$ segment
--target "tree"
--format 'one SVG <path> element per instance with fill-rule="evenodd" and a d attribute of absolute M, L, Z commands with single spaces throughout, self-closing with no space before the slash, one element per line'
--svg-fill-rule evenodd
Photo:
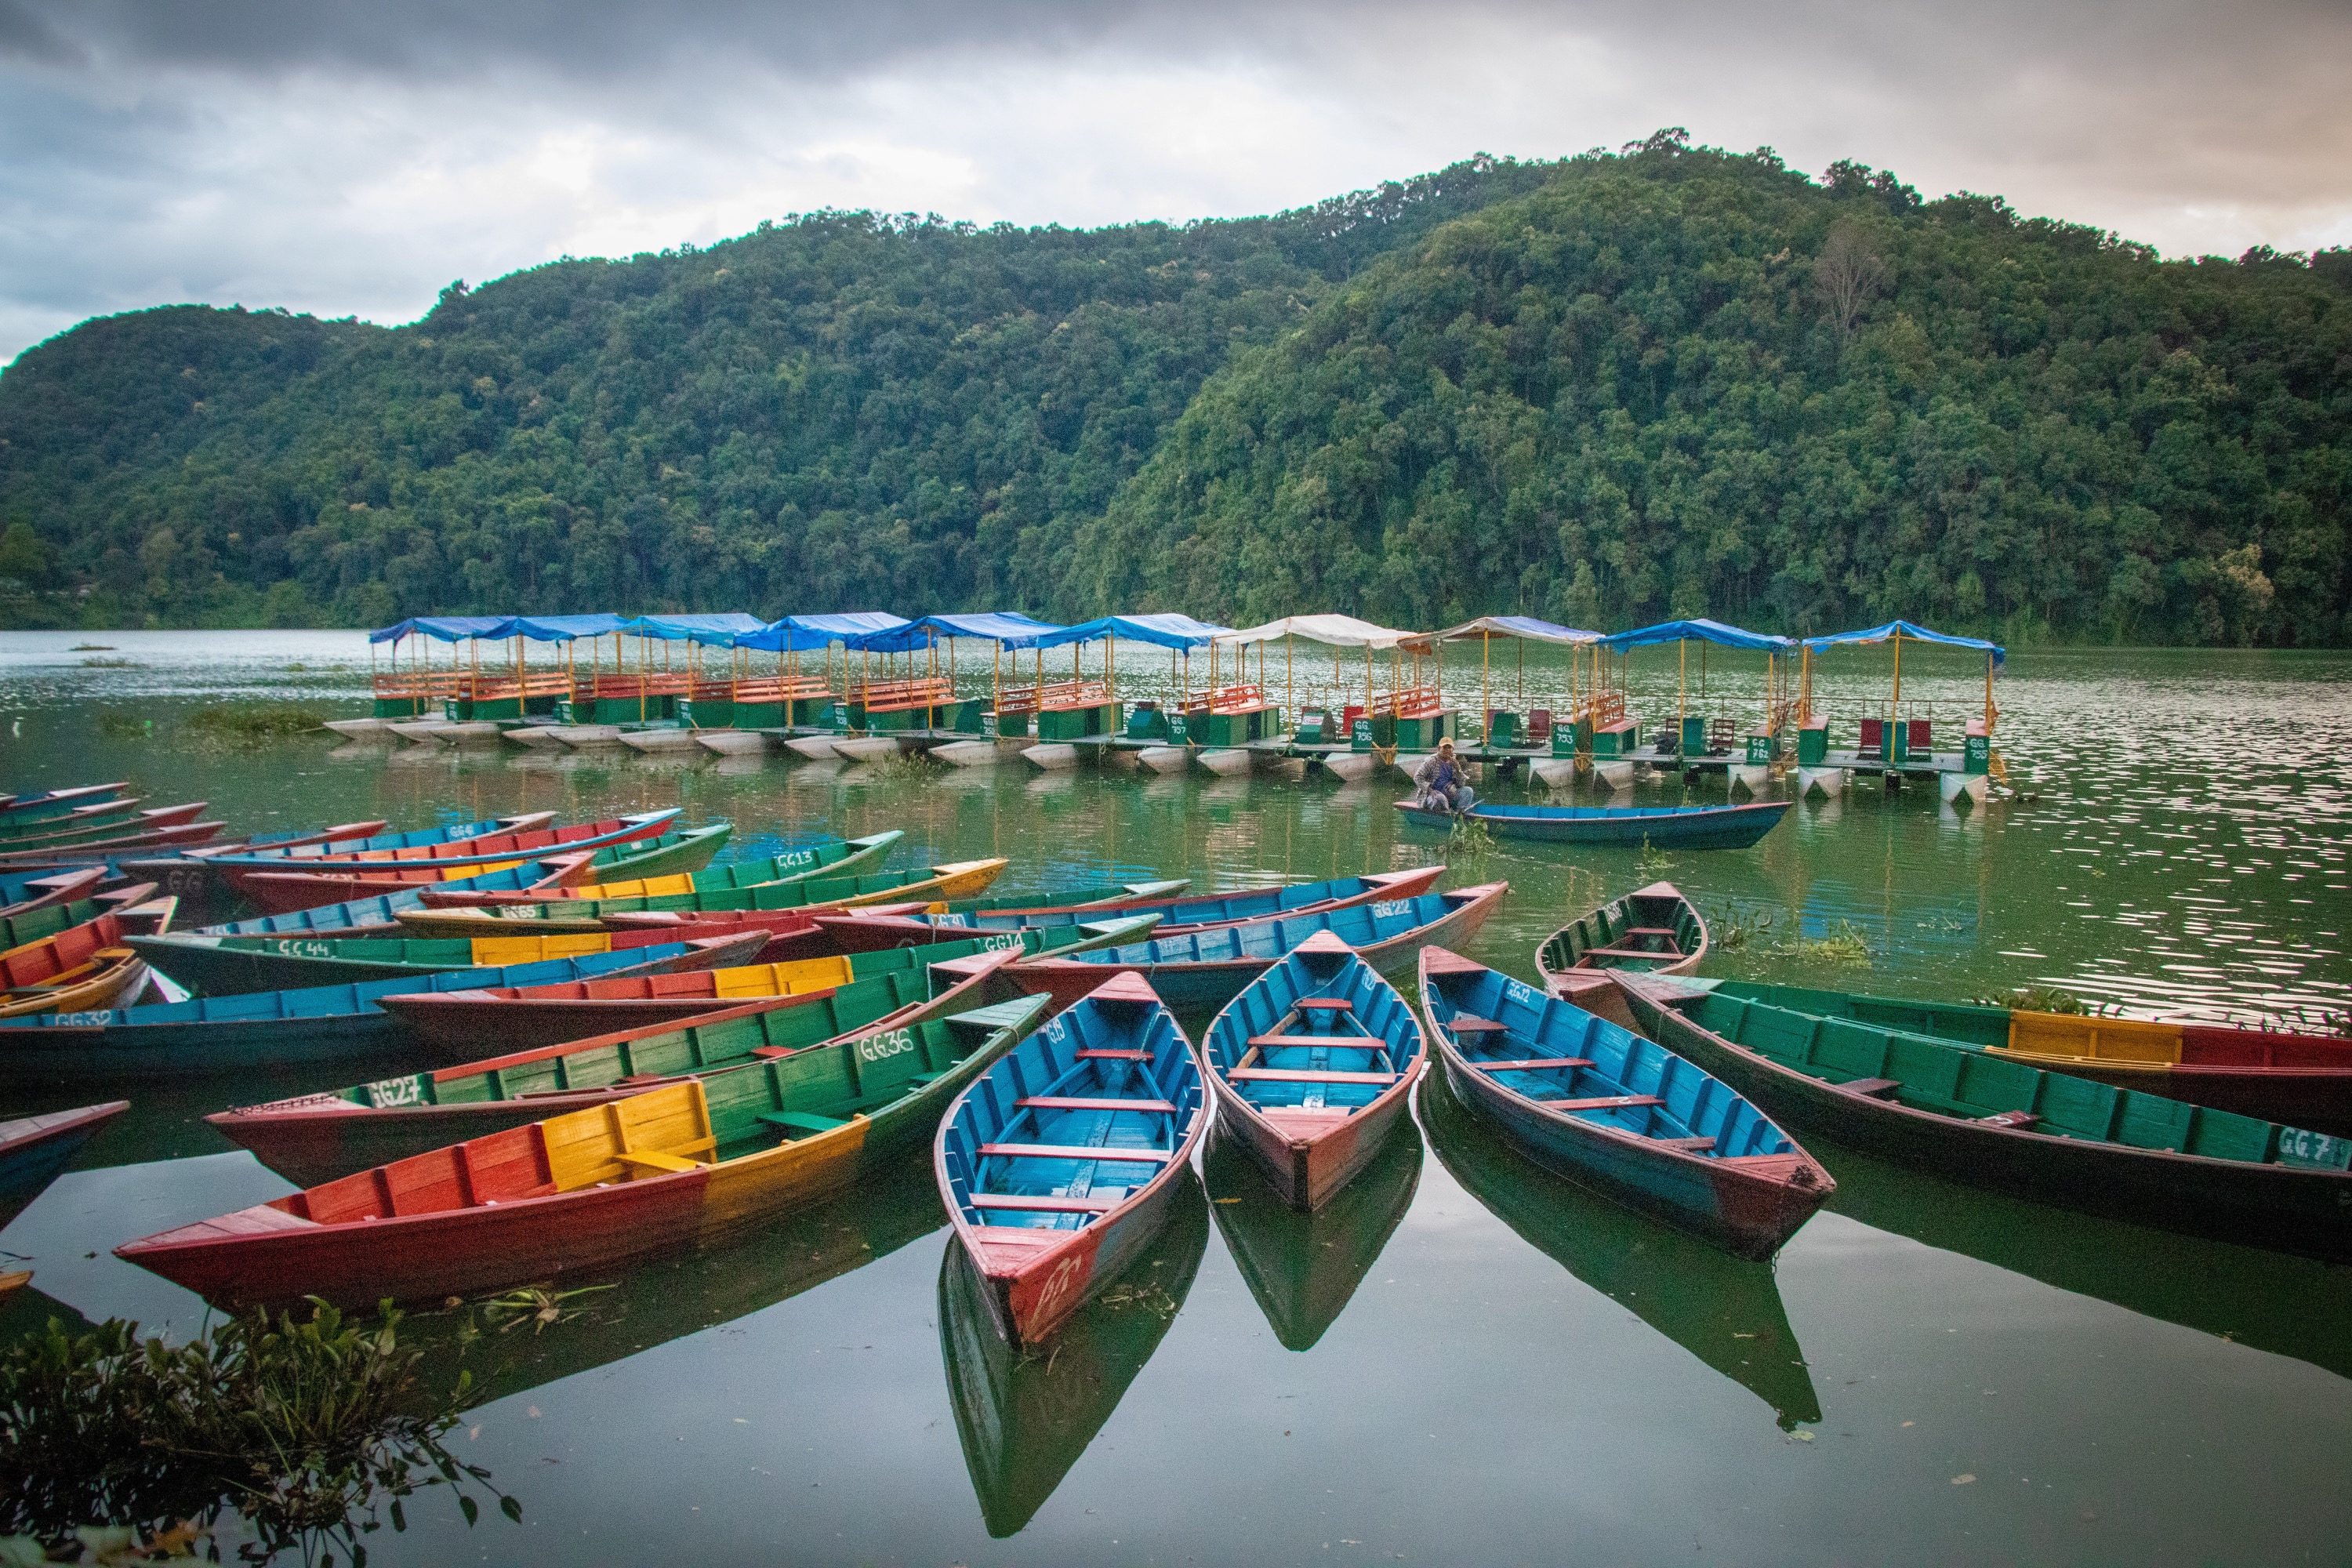
<path fill-rule="evenodd" d="M 1826 242 L 1812 268 L 1813 283 L 1836 331 L 1842 351 L 1862 312 L 1886 280 L 1886 266 L 1870 247 L 1867 233 L 1852 220 L 1841 219 L 1832 225 Z"/>

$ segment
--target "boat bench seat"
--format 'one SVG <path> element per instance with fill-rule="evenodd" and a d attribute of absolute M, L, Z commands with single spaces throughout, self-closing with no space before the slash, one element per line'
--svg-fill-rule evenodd
<path fill-rule="evenodd" d="M 1387 1085 L 1396 1081 L 1398 1075 L 1391 1072 L 1360 1072 L 1335 1070 L 1291 1069 L 1265 1068 L 1236 1068 L 1226 1072 L 1225 1079 L 1234 1082 L 1351 1083 Z"/>
<path fill-rule="evenodd" d="M 1548 1109 L 1559 1110 L 1579 1110 L 1631 1109 L 1662 1105 L 1665 1102 L 1660 1097 L 1627 1095 L 1572 1100 L 1541 1101 Z"/>
<path fill-rule="evenodd" d="M 1515 1072 L 1584 1068 L 1596 1066 L 1591 1059 L 1573 1058 L 1528 1058 L 1494 1061 L 1475 1060 L 1470 1064 L 1480 1070 L 1489 1072 Z"/>
<path fill-rule="evenodd" d="M 785 1111 L 761 1112 L 756 1117 L 757 1121 L 787 1131 L 807 1134 L 829 1131 L 848 1124 L 844 1121 L 807 1113 Z"/>
<path fill-rule="evenodd" d="M 1120 1110 L 1172 1115 L 1177 1108 L 1168 1100 L 1155 1100 L 1047 1096 L 1023 1097 L 1015 1102 L 1017 1107 L 1045 1110 Z"/>
<path fill-rule="evenodd" d="M 1705 1152 L 1712 1150 L 1717 1142 L 1714 1136 L 1696 1136 L 1684 1138 L 1654 1140 L 1661 1147 L 1694 1153 Z"/>
<path fill-rule="evenodd" d="M 1370 1036 L 1328 1034 L 1290 1035 L 1281 1034 L 1252 1037 L 1246 1041 L 1249 1047 L 1255 1048 L 1305 1047 L 1337 1046 L 1362 1049 L 1377 1049 L 1383 1043 Z"/>
<path fill-rule="evenodd" d="M 614 1157 L 623 1163 L 645 1167 L 666 1173 L 686 1172 L 700 1168 L 698 1162 L 656 1151 L 622 1151 Z"/>
<path fill-rule="evenodd" d="M 1585 961 L 1597 957 L 1618 958 L 1677 958 L 1685 956 L 1677 946 L 1671 945 L 1664 949 L 1649 949 L 1611 945 L 1588 949 L 1581 956 Z"/>
<path fill-rule="evenodd" d="M 983 1157 L 1040 1158 L 1108 1161 L 1117 1163 L 1166 1163 L 1174 1157 L 1167 1151 L 1116 1148 L 1088 1145 L 1060 1145 L 1017 1143 L 982 1143 L 977 1152 Z"/>
<path fill-rule="evenodd" d="M 1032 1196 L 990 1194 L 973 1194 L 968 1201 L 977 1209 L 1016 1210 L 1058 1213 L 1101 1213 L 1116 1207 L 1126 1201 L 1127 1194 L 1123 1191 L 1115 1195 L 1073 1197 L 1043 1195 Z"/>
<path fill-rule="evenodd" d="M 1150 1060 L 1153 1053 L 1140 1048 L 1083 1047 L 1075 1052 L 1078 1060 L 1122 1060 L 1142 1062 Z"/>
<path fill-rule="evenodd" d="M 1496 1021 L 1466 1014 L 1457 1014 L 1448 1026 L 1455 1034 L 1478 1034 L 1496 1032 L 1507 1032 L 1507 1026 Z"/>
<path fill-rule="evenodd" d="M 1870 1098 L 1892 1100 L 1902 1087 L 1900 1081 L 1885 1079 L 1868 1079 L 1853 1080 L 1838 1086 L 1845 1090 Z"/>
<path fill-rule="evenodd" d="M 1990 1114 L 1975 1119 L 1982 1125 L 2016 1130 L 2027 1130 L 2037 1124 L 2042 1119 L 2037 1113 L 2021 1110 L 2013 1110 Z"/>
<path fill-rule="evenodd" d="M 1352 1012 L 1352 1002 L 1344 998 L 1302 998 L 1295 1005 L 1301 1010 L 1317 1010 L 1339 1013 Z"/>

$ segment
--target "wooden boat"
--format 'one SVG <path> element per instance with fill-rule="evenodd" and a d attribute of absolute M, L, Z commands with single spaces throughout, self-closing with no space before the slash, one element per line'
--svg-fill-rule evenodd
<path fill-rule="evenodd" d="M 291 872 L 243 873 L 240 889 L 263 910 L 282 913 L 329 903 L 346 903 L 415 889 L 465 893 L 477 889 L 496 892 L 520 887 L 536 890 L 536 897 L 566 896 L 573 884 L 616 877 L 658 874 L 707 863 L 732 827 L 721 823 L 708 828 L 610 845 L 597 850 L 567 852 L 529 861 L 501 861 L 472 866 L 368 866 Z"/>
<path fill-rule="evenodd" d="M 379 1005 L 388 994 L 492 985 L 538 985 L 729 963 L 749 950 L 755 940 L 746 933 L 732 941 L 686 941 L 487 969 L 452 971 L 422 976 L 142 1005 L 101 1010 L 0 1019 L 0 1082 L 19 1083 L 137 1079 L 141 1081 L 216 1073 L 277 1070 L 392 1050 L 414 1051 L 421 1041 L 401 1018 Z M 440 1051 L 439 1060 L 460 1059 Z"/>
<path fill-rule="evenodd" d="M 1118 972 L 1050 1022 L 958 1097 L 937 1130 L 934 1168 L 957 1237 L 981 1278 L 984 1303 L 997 1332 L 1014 1347 L 1036 1344 L 1137 1260 L 1171 1215 L 1206 1122 L 1203 1082 L 1188 1040 L 1142 976 Z"/>
<path fill-rule="evenodd" d="M 1416 952 L 1429 942 L 1467 942 L 1499 905 L 1508 884 L 1497 882 L 1463 889 L 1201 930 L 1080 954 L 1024 961 L 1013 971 L 1020 984 L 1053 995 L 1058 1005 L 1069 1005 L 1092 990 L 1108 970 L 1125 968 L 1141 972 L 1169 1005 L 1213 1011 L 1224 1006 L 1258 977 L 1317 932 L 1330 932 L 1381 973 L 1410 973 Z"/>
<path fill-rule="evenodd" d="M 1606 991 L 1606 983 L 1597 972 L 1617 968 L 1674 975 L 1692 973 L 1707 952 L 1708 931 L 1696 906 L 1674 885 L 1660 881 L 1592 910 L 1556 931 L 1537 951 L 1537 968 L 1550 994 L 1575 1001 L 1597 985 Z"/>
<path fill-rule="evenodd" d="M 464 839 L 301 856 L 218 856 L 213 863 L 233 871 L 279 871 L 289 868 L 273 862 L 299 858 L 306 871 L 404 865 L 485 866 L 587 851 L 652 837 L 672 831 L 683 808 L 672 807 L 585 824 L 539 826 L 521 831 L 504 830 Z"/>
<path fill-rule="evenodd" d="M 1024 1354 L 998 1334 L 988 1308 L 986 1288 L 961 1246 L 944 1248 L 938 1293 L 941 1352 L 958 1433 L 985 1528 L 992 1538 L 1006 1539 L 1023 1531 L 1099 1433 L 1181 1311 L 1205 1253 L 1208 1226 L 1197 1181 L 1181 1173 L 1166 1223 L 1129 1268 L 1129 1277 L 1153 1296 L 1154 1307 L 1136 1310 L 1095 1301 L 1066 1319 L 1048 1358 Z"/>
<path fill-rule="evenodd" d="M 678 938 L 655 929 L 631 931 L 541 934 L 526 932 L 456 939 L 217 937 L 193 932 L 129 938 L 130 947 L 160 973 L 205 997 L 219 997 L 336 984 L 356 984 L 656 946 Z M 753 949 L 748 933 L 732 939 L 727 960 Z"/>
<path fill-rule="evenodd" d="M 786 850 L 777 855 L 678 875 L 640 874 L 632 881 L 604 878 L 567 888 L 561 897 L 569 900 L 601 900 L 724 890 L 804 880 L 814 877 L 859 874 L 885 860 L 905 835 L 899 829 L 852 840 L 837 840 Z M 501 889 L 495 879 L 483 879 L 464 889 L 429 888 L 423 889 L 424 910 L 413 913 L 402 922 L 417 928 L 420 934 L 432 934 L 430 910 L 441 907 L 482 908 L 547 901 L 547 889 Z"/>
<path fill-rule="evenodd" d="M 749 888 L 703 892 L 489 907 L 478 911 L 448 910 L 439 917 L 451 922 L 439 929 L 548 932 L 601 931 L 627 924 L 615 917 L 662 912 L 689 917 L 740 910 L 813 910 L 920 900 L 926 904 L 986 888 L 1010 863 L 1002 858 L 915 868 L 901 872 L 820 878 Z M 478 924 L 459 928 L 455 921 L 467 914 L 478 915 Z"/>
<path fill-rule="evenodd" d="M 552 822 L 553 812 L 542 812 L 456 825 L 444 828 L 396 834 L 383 832 L 383 822 L 349 824 L 311 833 L 259 837 L 225 847 L 207 845 L 172 855 L 117 862 L 126 873 L 154 881 L 192 908 L 212 908 L 243 900 L 216 859 L 232 854 L 241 861 L 270 860 L 283 869 L 299 869 L 307 862 L 333 854 L 455 842 L 502 832 L 527 831 Z"/>
<path fill-rule="evenodd" d="M 116 1254 L 222 1304 L 281 1302 L 309 1295 L 359 1308 L 383 1299 L 435 1300 L 565 1278 L 740 1233 L 836 1193 L 919 1142 L 966 1085 L 1035 1027 L 1045 1007 L 1034 999 L 1010 1002 L 675 1083 L 371 1169 L 263 1205 L 125 1244 Z"/>
<path fill-rule="evenodd" d="M 929 940 L 950 930 L 1007 931 L 1098 919 L 1108 913 L 1158 915 L 1157 937 L 1173 937 L 1277 916 L 1307 915 L 1373 901 L 1409 899 L 1426 893 L 1444 872 L 1443 865 L 1403 871 L 1191 898 L 1103 898 L 1050 905 L 976 908 L 951 903 L 946 912 L 885 916 L 867 910 L 828 922 L 844 946 L 872 945 Z"/>
<path fill-rule="evenodd" d="M 1604 807 L 1475 805 L 1464 815 L 1421 807 L 1407 800 L 1393 805 L 1414 826 L 1447 832 L 1464 819 L 1482 824 L 1496 837 L 1638 847 L 1645 842 L 1657 848 L 1735 849 L 1752 847 L 1779 824 L 1792 802 L 1765 802 L 1734 806 Z"/>
<path fill-rule="evenodd" d="M 10 795 L 0 801 L 0 824 L 16 824 L 67 816 L 80 806 L 111 797 L 128 786 L 128 780 Z"/>
<path fill-rule="evenodd" d="M 216 837 L 226 825 L 215 820 L 130 831 L 119 837 L 82 839 L 0 851 L 0 869 L 61 868 L 118 859 L 160 848 L 199 845 Z"/>
<path fill-rule="evenodd" d="M 1513 1232 L 1580 1281 L 1678 1345 L 1709 1369 L 1750 1392 L 1769 1406 L 1783 1432 L 1822 1420 L 1822 1412 L 1801 1345 L 1793 1331 L 1771 1262 L 1740 1259 L 1685 1232 L 1651 1219 L 1538 1166 L 1461 1102 L 1440 1072 L 1425 1078 L 1419 1102 L 1421 1119 L 1437 1158 L 1460 1186 Z M 1840 1183 L 1833 1206 L 1844 1213 L 1849 1190 L 1842 1163 L 1832 1167 Z"/>
<path fill-rule="evenodd" d="M 1741 1258 L 1767 1258 L 1825 1202 L 1835 1187 L 1825 1169 L 1751 1103 L 1700 1067 L 1611 1022 L 1444 949 L 1432 947 L 1421 953 L 1421 998 L 1448 1083 L 1455 1096 L 1538 1163 L 1625 1205 L 1681 1226 Z"/>
<path fill-rule="evenodd" d="M 0 815 L 0 845 L 12 847 L 49 835 L 76 833 L 96 824 L 121 822 L 136 810 L 142 797 L 111 795 L 80 801 L 47 815 Z"/>
<path fill-rule="evenodd" d="M 632 879 L 617 885 L 635 886 L 651 879 L 677 879 L 700 874 L 732 835 L 732 823 L 724 821 L 613 846 L 591 853 L 551 856 L 542 860 L 481 870 L 454 888 L 447 880 L 417 882 L 426 908 L 438 903 L 463 904 L 473 900 L 537 902 L 551 897 L 584 897 L 588 885 L 612 887 L 619 878 Z"/>
<path fill-rule="evenodd" d="M 167 928 L 172 913 L 172 900 L 156 900 L 121 913 L 107 912 L 0 953 L 0 979 L 7 987 L 0 995 L 0 1019 L 49 1013 L 76 1013 L 111 1007 L 146 984 L 147 967 L 125 943 L 133 931 Z"/>
<path fill-rule="evenodd" d="M 1721 983 L 1724 994 L 1820 1016 L 1852 1018 L 1983 1049 L 2006 1060 L 2340 1137 L 2352 1137 L 2352 1038 L 2194 1023 L 2170 1023 L 1873 996 L 1824 990 Z"/>
<path fill-rule="evenodd" d="M 127 1100 L 115 1101 L 0 1121 L 0 1224 L 5 1224 L 48 1185 L 94 1134 L 129 1108 Z"/>
<path fill-rule="evenodd" d="M 109 879 L 112 873 L 103 865 L 58 871 L 36 871 L 0 876 L 0 920 L 11 920 L 44 910 L 66 906 L 94 895 L 100 884 Z M 0 935 L 0 948 L 16 945 L 16 940 Z"/>
<path fill-rule="evenodd" d="M 87 807 L 58 819 L 26 824 L 13 829 L 0 827 L 0 847 L 16 853 L 111 841 L 151 831 L 183 826 L 194 821 L 204 812 L 206 803 L 197 802 L 138 810 L 136 798 Z"/>
<path fill-rule="evenodd" d="M 1848 1018 L 1826 1017 L 1622 972 L 1612 974 L 1645 1033 L 1713 1073 L 1778 1117 L 1855 1147 L 2000 1189 L 2163 1228 L 2343 1262 L 2352 1258 L 2352 1141 L 2157 1097 L 1999 1058 L 1990 1053 Z"/>
<path fill-rule="evenodd" d="M 1408 1117 L 1392 1136 L 1382 1141 L 1368 1164 L 1318 1209 L 1307 1214 L 1293 1208 L 1261 1177 L 1261 1168 L 1235 1140 L 1213 1127 L 1203 1152 L 1203 1170 L 1214 1218 L 1226 1247 L 1279 1343 L 1295 1352 L 1311 1349 L 1339 1316 L 1392 1236 L 1412 1201 L 1423 1160 L 1422 1139 Z"/>
<path fill-rule="evenodd" d="M 1373 1158 L 1402 1116 L 1412 1088 L 1426 1062 L 1426 1045 L 1419 1021 L 1393 987 L 1331 931 L 1318 931 L 1258 975 L 1214 1018 L 1200 1043 L 1203 1072 L 1214 1089 L 1216 1124 L 1256 1161 L 1277 1194 L 1294 1209 L 1319 1209 Z"/>
<path fill-rule="evenodd" d="M 915 970 L 986 952 L 1007 951 L 1027 955 L 1079 951 L 1129 941 L 1150 931 L 1153 918 L 1146 916 L 1055 931 L 990 935 L 908 948 L 642 976 L 524 985 L 486 985 L 386 997 L 383 1005 L 428 1041 L 460 1050 L 493 1044 L 502 1050 L 515 1050 L 667 1025 L 738 1007 L 839 987 L 896 970 Z M 745 932 L 735 939 L 740 946 L 764 945 L 765 932 Z"/>
<path fill-rule="evenodd" d="M 636 1093 L 654 1084 L 721 1073 L 858 1037 L 874 1036 L 1024 996 L 1003 973 L 1010 955 L 990 954 L 920 969 L 892 971 L 869 981 L 709 1016 L 681 1026 L 650 1026 L 222 1111 L 206 1118 L 215 1130 L 290 1180 L 307 1185 Z"/>

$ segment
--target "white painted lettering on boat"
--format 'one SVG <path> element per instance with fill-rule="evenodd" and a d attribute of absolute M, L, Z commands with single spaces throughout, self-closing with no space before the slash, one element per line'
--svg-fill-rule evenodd
<path fill-rule="evenodd" d="M 1374 919 L 1382 919 L 1411 912 L 1412 908 L 1412 900 L 1375 901 L 1370 907 L 1370 913 Z"/>
<path fill-rule="evenodd" d="M 110 1024 L 118 1020 L 121 1016 L 118 1011 L 107 1011 L 52 1014 L 44 1021 L 52 1026 L 84 1026 Z"/>
<path fill-rule="evenodd" d="M 933 916 L 931 923 L 936 927 L 965 928 L 971 924 L 971 916 L 949 913 Z"/>
<path fill-rule="evenodd" d="M 915 1047 L 910 1029 L 900 1029 L 867 1037 L 858 1043 L 858 1054 L 862 1060 L 871 1063 L 910 1051 Z"/>
<path fill-rule="evenodd" d="M 281 939 L 274 944 L 274 951 L 280 955 L 313 958 L 328 958 L 333 955 L 332 946 L 329 942 L 314 939 Z"/>
<path fill-rule="evenodd" d="M 1530 1007 L 1539 1007 L 1544 998 L 1522 982 L 1512 980 L 1507 983 L 1507 993 L 1509 999 Z"/>
<path fill-rule="evenodd" d="M 1057 1044 L 1064 1040 L 1066 1035 L 1066 1020 L 1058 1016 L 1047 1022 L 1041 1032 L 1045 1038 Z"/>
<path fill-rule="evenodd" d="M 1021 947 L 1022 943 L 1021 933 L 1015 931 L 989 933 L 980 938 L 982 952 L 994 952 Z"/>
<path fill-rule="evenodd" d="M 425 1079 L 423 1075 L 411 1075 L 406 1077 L 373 1082 L 363 1086 L 373 1109 L 384 1109 L 423 1102 Z"/>
<path fill-rule="evenodd" d="M 2280 1150 L 2283 1158 L 2291 1158 L 2298 1162 L 2343 1168 L 2352 1157 L 2352 1142 L 2331 1136 L 2300 1129 L 2282 1129 Z"/>
<path fill-rule="evenodd" d="M 1041 1318 L 1050 1315 L 1064 1298 L 1075 1291 L 1083 1284 L 1091 1261 L 1089 1258 L 1074 1255 L 1066 1258 L 1059 1263 L 1041 1289 L 1036 1300 L 1035 1314 Z"/>
<path fill-rule="evenodd" d="M 814 864 L 817 853 L 811 848 L 796 851 L 790 851 L 775 858 L 780 866 L 802 866 Z"/>

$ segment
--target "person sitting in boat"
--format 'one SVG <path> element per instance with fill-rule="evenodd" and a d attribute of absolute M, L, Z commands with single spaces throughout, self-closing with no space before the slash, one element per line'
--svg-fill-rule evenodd
<path fill-rule="evenodd" d="M 1438 750 L 1421 763 L 1413 776 L 1419 794 L 1416 804 L 1429 809 L 1465 813 L 1475 803 L 1475 793 L 1468 784 L 1451 740 L 1441 741 Z"/>

